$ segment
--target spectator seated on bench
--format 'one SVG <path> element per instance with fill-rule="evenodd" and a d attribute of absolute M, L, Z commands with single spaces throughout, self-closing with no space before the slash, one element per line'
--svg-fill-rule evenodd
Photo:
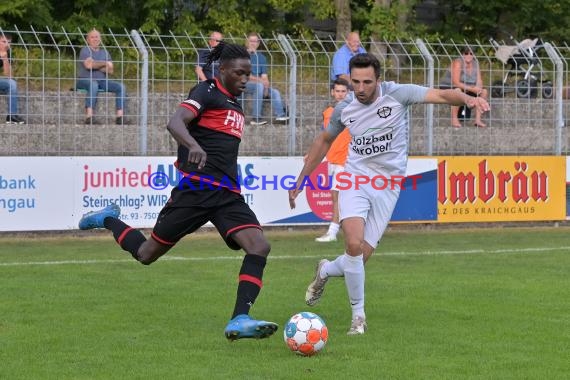
<path fill-rule="evenodd" d="M 261 126 L 267 124 L 267 121 L 261 119 L 261 114 L 264 99 L 270 99 L 272 111 L 276 122 L 287 122 L 289 119 L 282 101 L 281 95 L 279 91 L 271 86 L 267 72 L 267 58 L 261 53 L 257 51 L 261 40 L 257 33 L 253 32 L 248 34 L 246 41 L 247 50 L 250 54 L 252 68 L 249 80 L 246 84 L 246 88 L 243 95 L 243 99 L 250 97 L 253 102 L 252 113 L 253 118 L 250 122 L 251 125 Z"/>
<path fill-rule="evenodd" d="M 478 62 L 474 56 L 473 52 L 469 46 L 465 46 L 461 48 L 461 57 L 457 58 L 453 60 L 450 67 L 446 72 L 440 84 L 440 88 L 444 89 L 449 88 L 453 88 L 475 97 L 481 97 L 486 100 L 488 97 L 488 91 L 483 87 L 483 83 L 481 73 Z M 470 110 L 466 107 L 451 106 L 451 121 L 452 127 L 457 128 L 461 127 L 460 119 L 463 120 L 470 118 Z M 475 113 L 475 117 L 474 126 L 481 128 L 487 127 L 481 120 L 482 113 L 478 108 Z"/>
<path fill-rule="evenodd" d="M 6 33 L 6 34 L 0 32 L 0 94 L 4 94 L 7 95 L 8 111 L 6 118 L 6 124 L 24 124 L 26 121 L 17 114 L 18 104 L 18 94 L 17 83 L 12 77 L 12 63 L 10 46 L 11 42 L 11 35 Z"/>
<path fill-rule="evenodd" d="M 101 35 L 96 29 L 92 29 L 86 36 L 88 46 L 82 48 L 79 57 L 79 71 L 76 89 L 86 91 L 85 106 L 86 113 L 85 124 L 93 124 L 93 111 L 97 102 L 97 96 L 100 91 L 115 93 L 116 98 L 116 124 L 120 125 L 125 124 L 124 111 L 126 100 L 126 89 L 123 83 L 116 81 L 109 80 L 107 76 L 113 73 L 113 63 L 110 55 L 105 49 L 101 48 Z"/>

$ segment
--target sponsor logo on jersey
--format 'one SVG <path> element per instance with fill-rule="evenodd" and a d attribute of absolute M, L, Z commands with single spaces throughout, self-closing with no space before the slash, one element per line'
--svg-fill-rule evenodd
<path fill-rule="evenodd" d="M 391 142 L 393 138 L 393 134 L 391 130 L 381 135 L 377 134 L 365 136 L 366 135 L 356 136 L 352 137 L 352 150 L 357 154 L 363 156 L 369 156 L 387 152 L 387 151 L 391 150 Z"/>
<path fill-rule="evenodd" d="M 377 115 L 381 118 L 387 118 L 391 115 L 392 109 L 391 107 L 385 107 L 382 107 L 377 110 Z"/>
<path fill-rule="evenodd" d="M 228 109 L 224 122 L 224 126 L 231 126 L 231 133 L 241 137 L 243 132 L 244 124 L 245 123 L 243 114 L 234 110 Z"/>

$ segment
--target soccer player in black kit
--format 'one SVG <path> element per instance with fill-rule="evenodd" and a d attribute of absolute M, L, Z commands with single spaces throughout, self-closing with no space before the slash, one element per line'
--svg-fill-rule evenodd
<path fill-rule="evenodd" d="M 209 55 L 208 62 L 219 60 L 219 77 L 201 82 L 191 90 L 187 99 L 182 102 L 168 123 L 167 129 L 178 143 L 178 155 L 176 165 L 183 175 L 179 184 L 172 190 L 170 199 L 161 211 L 149 239 L 119 219 L 120 209 L 118 205 L 112 204 L 103 209 L 85 214 L 79 222 L 79 229 L 105 228 L 111 231 L 118 244 L 142 264 L 149 265 L 170 250 L 182 237 L 195 231 L 209 221 L 215 226 L 228 246 L 235 250 L 243 249 L 245 254 L 240 270 L 235 307 L 231 318 L 225 329 L 225 336 L 230 340 L 245 338 L 266 338 L 277 330 L 277 324 L 250 318 L 249 312 L 262 287 L 262 277 L 270 247 L 255 215 L 245 202 L 239 190 L 237 167 L 238 151 L 245 121 L 243 111 L 236 97 L 244 92 L 251 70 L 250 55 L 244 47 L 221 42 Z"/>

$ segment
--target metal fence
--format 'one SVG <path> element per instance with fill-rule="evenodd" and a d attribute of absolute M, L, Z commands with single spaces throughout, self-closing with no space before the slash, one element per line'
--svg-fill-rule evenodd
<path fill-rule="evenodd" d="M 111 79 L 123 82 L 127 86 L 128 101 L 126 112 L 127 125 L 114 125 L 114 98 L 106 93 L 99 94 L 95 125 L 84 125 L 84 93 L 75 89 L 79 51 L 85 44 L 85 31 L 20 30 L 15 28 L 0 31 L 12 34 L 13 77 L 17 81 L 19 93 L 19 113 L 26 121 L 26 125 L 0 124 L 0 155 L 174 155 L 177 146 L 165 129 L 169 117 L 197 80 L 194 70 L 198 49 L 207 47 L 207 35 L 163 35 L 132 30 L 122 33 L 102 32 L 103 47 L 108 50 L 114 61 L 115 71 Z M 469 45 L 474 52 L 482 72 L 485 86 L 489 91 L 492 110 L 483 117 L 488 128 L 474 128 L 472 118 L 464 121 L 462 129 L 451 128 L 450 107 L 439 105 L 413 105 L 411 115 L 410 147 L 412 155 L 511 155 L 568 154 L 568 138 L 564 120 L 570 116 L 570 109 L 565 100 L 565 88 L 569 74 L 570 46 L 538 41 L 530 48 L 527 41 L 428 41 L 418 39 L 406 41 L 363 41 L 364 47 L 381 59 L 384 79 L 437 87 L 452 60 L 458 57 L 463 46 Z M 263 110 L 269 123 L 264 126 L 247 126 L 241 148 L 241 155 L 303 155 L 322 126 L 322 110 L 331 102 L 329 73 L 333 54 L 344 42 L 334 40 L 273 35 L 263 36 L 260 51 L 267 55 L 271 85 L 280 91 L 291 117 L 287 124 L 278 124 L 272 118 L 268 104 Z M 225 35 L 226 41 L 244 45 L 246 36 Z M 0 95 L 0 115 L 7 107 L 7 95 Z M 250 117 L 251 99 L 244 99 L 246 118 Z"/>

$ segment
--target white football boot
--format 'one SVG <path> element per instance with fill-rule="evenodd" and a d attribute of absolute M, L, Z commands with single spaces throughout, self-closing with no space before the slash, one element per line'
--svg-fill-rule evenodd
<path fill-rule="evenodd" d="M 364 317 L 356 316 L 352 321 L 351 327 L 350 328 L 347 333 L 347 335 L 360 335 L 364 334 L 367 329 L 367 325 Z"/>
<path fill-rule="evenodd" d="M 310 306 L 314 306 L 320 299 L 324 290 L 324 288 L 328 280 L 328 277 L 322 278 L 320 275 L 320 271 L 323 265 L 329 262 L 326 258 L 319 261 L 316 267 L 315 276 L 313 280 L 309 285 L 307 289 L 305 298 L 306 304 Z"/>

